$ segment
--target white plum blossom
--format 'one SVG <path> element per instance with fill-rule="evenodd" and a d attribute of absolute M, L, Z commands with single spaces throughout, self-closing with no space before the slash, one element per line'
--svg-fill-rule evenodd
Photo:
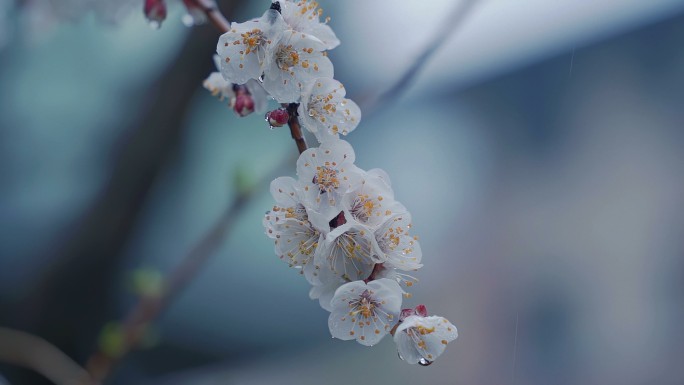
<path fill-rule="evenodd" d="M 275 100 L 281 103 L 287 103 L 299 101 L 304 84 L 311 82 L 318 77 L 333 77 L 334 73 L 332 62 L 324 53 L 325 45 L 315 37 L 297 32 L 293 30 L 287 30 L 274 48 L 274 55 L 269 67 L 264 69 L 263 86 Z"/>
<path fill-rule="evenodd" d="M 302 125 L 308 130 L 316 135 L 319 142 L 323 143 L 337 139 L 339 133 L 346 135 L 356 128 L 361 118 L 361 111 L 357 104 L 351 100 L 344 97 L 346 93 L 344 86 L 338 81 L 331 78 L 319 78 L 305 85 L 302 91 L 301 100 L 298 110 Z"/>
<path fill-rule="evenodd" d="M 274 239 L 276 255 L 290 266 L 299 269 L 311 284 L 321 284 L 319 276 L 320 267 L 315 265 L 314 260 L 315 253 L 321 242 L 321 233 L 309 222 L 306 210 L 301 204 L 295 187 L 296 181 L 289 177 L 281 177 L 274 180 L 271 184 L 271 193 L 277 204 L 267 213 L 264 219 L 264 225 L 266 229 L 266 233 L 270 238 Z"/>
<path fill-rule="evenodd" d="M 326 18 L 325 23 L 320 22 L 320 17 L 323 11 L 319 6 L 318 2 L 305 0 L 299 1 L 284 0 L 280 2 L 282 15 L 288 27 L 295 31 L 313 36 L 323 42 L 327 50 L 333 49 L 341 43 L 331 28 L 326 24 L 329 18 Z"/>
<path fill-rule="evenodd" d="M 367 283 L 356 281 L 345 284 L 338 288 L 335 293 L 330 305 L 332 309 L 328 322 L 330 331 L 332 336 L 343 340 L 355 340 L 363 345 L 371 346 L 377 343 L 391 330 L 394 323 L 397 319 L 401 308 L 402 296 L 400 287 L 396 282 L 388 279 L 380 279 Z"/>
<path fill-rule="evenodd" d="M 285 25 L 282 17 L 276 9 L 268 9 L 260 19 L 253 19 L 243 23 L 232 23 L 229 31 L 220 36 L 217 46 L 217 52 L 221 59 L 221 72 L 226 81 L 237 84 L 244 84 L 250 79 L 257 79 L 263 74 L 264 70 L 270 66 L 276 45 L 280 40 L 285 29 Z"/>
<path fill-rule="evenodd" d="M 355 220 L 374 229 L 378 227 L 394 214 L 407 212 L 406 208 L 400 203 L 394 199 L 394 194 L 389 181 L 389 177 L 382 169 L 373 169 L 364 173 L 360 181 L 353 190 L 344 196 L 343 207 L 351 216 Z"/>
<path fill-rule="evenodd" d="M 375 252 L 379 255 L 380 260 L 387 266 L 406 271 L 419 269 L 421 266 L 422 252 L 417 237 L 409 235 L 409 230 L 411 226 L 411 215 L 407 212 L 393 215 L 384 222 L 375 232 L 375 244 L 376 248 Z"/>
<path fill-rule="evenodd" d="M 342 140 L 322 143 L 319 148 L 310 148 L 302 153 L 297 162 L 297 173 L 302 196 L 304 200 L 303 204 L 309 209 L 320 213 L 323 217 L 331 219 L 340 212 L 338 203 L 342 202 L 343 196 L 354 187 L 361 177 L 360 170 L 354 165 L 355 154 L 350 144 Z"/>
<path fill-rule="evenodd" d="M 231 101 L 235 97 L 235 93 L 233 89 L 233 84 L 225 80 L 220 72 L 221 68 L 221 60 L 218 55 L 214 55 L 213 58 L 214 63 L 218 71 L 216 72 L 212 72 L 203 82 L 204 88 L 211 92 L 212 96 L 218 97 L 220 101 L 226 100 Z"/>
<path fill-rule="evenodd" d="M 443 317 L 435 316 L 424 317 L 416 314 L 406 317 L 399 325 L 394 333 L 394 340 L 397 346 L 400 357 L 407 362 L 411 364 L 421 363 L 423 365 L 428 365 L 443 353 L 448 343 L 456 339 L 458 335 L 456 327 Z"/>
<path fill-rule="evenodd" d="M 369 277 L 376 263 L 373 257 L 373 234 L 368 228 L 354 221 L 345 221 L 325 235 L 323 244 L 315 254 L 315 264 L 323 267 L 323 279 L 327 278 L 327 273 L 332 273 L 333 277 L 327 280 L 337 280 L 341 278 L 347 281 L 363 280 Z M 344 218 L 344 214 L 340 215 Z"/>

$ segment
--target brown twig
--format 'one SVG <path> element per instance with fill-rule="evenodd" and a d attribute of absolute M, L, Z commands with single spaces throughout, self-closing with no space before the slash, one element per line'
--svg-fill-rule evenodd
<path fill-rule="evenodd" d="M 21 331 L 0 327 L 0 361 L 27 368 L 39 373 L 57 385 L 93 384 L 94 383 L 88 372 L 81 367 L 59 349 L 45 340 L 36 336 Z"/>
<path fill-rule="evenodd" d="M 230 23 L 220 11 L 215 1 L 213 0 L 189 0 L 196 6 L 204 12 L 207 18 L 212 25 L 221 33 L 227 33 L 230 29 Z"/>
<path fill-rule="evenodd" d="M 283 107 L 287 108 L 289 115 L 288 125 L 290 129 L 291 135 L 297 146 L 298 150 L 300 154 L 307 150 L 307 144 L 302 131 L 301 126 L 298 119 L 297 109 L 299 104 L 295 103 L 291 103 L 289 104 L 282 104 Z"/>

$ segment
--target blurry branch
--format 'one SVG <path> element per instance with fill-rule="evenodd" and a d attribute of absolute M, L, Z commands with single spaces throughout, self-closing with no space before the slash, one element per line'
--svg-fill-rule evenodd
<path fill-rule="evenodd" d="M 240 213 L 254 193 L 254 185 L 244 189 L 239 187 L 238 195 L 226 209 L 223 214 L 198 243 L 169 274 L 165 280 L 161 292 L 157 295 L 143 295 L 126 317 L 122 327 L 120 345 L 114 355 L 101 347 L 88 359 L 87 366 L 88 372 L 99 381 L 103 381 L 111 372 L 119 361 L 142 341 L 149 327 L 197 274 L 208 259 L 221 244 L 230 231 Z M 213 0 L 196 0 L 196 4 L 202 8 L 213 25 L 219 32 L 224 33 L 229 29 L 229 24 L 216 6 Z M 290 119 L 288 123 L 293 138 L 300 154 L 306 150 L 307 146 L 296 115 L 296 105 L 289 105 Z M 277 164 L 273 169 L 277 169 L 279 165 L 291 162 Z M 259 187 L 264 184 L 258 183 Z"/>
<path fill-rule="evenodd" d="M 367 116 L 383 107 L 394 99 L 395 101 L 410 86 L 423 67 L 428 63 L 431 56 L 434 55 L 451 34 L 464 24 L 467 19 L 477 0 L 461 0 L 443 22 L 441 26 L 434 34 L 432 38 L 425 47 L 416 57 L 413 62 L 407 69 L 388 89 L 374 96 L 370 96 L 363 104 L 362 108 Z"/>
<path fill-rule="evenodd" d="M 89 384 L 93 382 L 87 371 L 82 368 L 56 347 L 43 339 L 27 333 L 11 329 L 0 327 L 0 361 L 30 369 L 41 374 L 57 385 L 68 385 Z"/>
<path fill-rule="evenodd" d="M 87 362 L 87 370 L 97 381 L 102 381 L 107 377 L 114 367 L 124 356 L 138 345 L 145 336 L 149 326 L 168 306 L 198 273 L 200 269 L 219 246 L 220 246 L 249 200 L 254 193 L 254 185 L 242 189 L 220 217 L 212 227 L 172 271 L 168 275 L 162 285 L 162 289 L 157 295 L 142 295 L 136 305 L 131 310 L 122 325 L 120 345 L 115 354 L 108 352 L 101 347 Z M 261 182 L 255 186 L 262 186 Z"/>
<path fill-rule="evenodd" d="M 109 301 L 119 269 L 121 253 L 140 217 L 153 185 L 175 155 L 183 136 L 187 112 L 202 80 L 214 69 L 210 59 L 215 50 L 215 45 L 206 43 L 215 41 L 216 33 L 212 28 L 200 27 L 193 29 L 179 50 L 178 57 L 168 59 L 169 68 L 160 68 L 158 77 L 141 96 L 131 96 L 139 103 L 138 116 L 130 127 L 126 128 L 120 144 L 116 148 L 107 180 L 93 202 L 60 238 L 60 243 L 40 252 L 50 256 L 42 275 L 24 301 L 15 308 L 16 323 L 32 333 L 45 338 L 79 361 L 86 358 L 83 353 L 96 339 L 104 323 L 117 313 Z M 244 2 L 240 0 L 227 0 L 222 3 L 226 12 L 232 12 Z M 18 373 L 17 383 L 42 383 L 38 378 L 23 378 L 32 374 Z"/>
<path fill-rule="evenodd" d="M 208 21 L 221 33 L 229 32 L 228 31 L 230 28 L 230 23 L 221 12 L 216 4 L 215 0 L 190 0 L 199 8 L 204 12 L 207 17 Z"/>

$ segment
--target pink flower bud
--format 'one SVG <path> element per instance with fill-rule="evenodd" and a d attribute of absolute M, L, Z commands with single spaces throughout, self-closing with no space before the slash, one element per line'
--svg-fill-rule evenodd
<path fill-rule="evenodd" d="M 144 12 L 145 16 L 149 22 L 159 25 L 166 19 L 167 13 L 167 9 L 164 0 L 144 0 Z"/>
<path fill-rule="evenodd" d="M 414 315 L 414 309 L 402 309 L 400 315 L 399 320 L 400 322 L 404 320 L 406 318 L 410 316 Z"/>
<path fill-rule="evenodd" d="M 280 127 L 286 124 L 289 120 L 289 115 L 288 111 L 284 108 L 278 108 L 278 109 L 271 111 L 266 114 L 266 119 L 271 127 Z M 340 213 L 342 216 L 343 221 L 344 219 L 344 213 Z"/>
<path fill-rule="evenodd" d="M 248 115 L 255 111 L 255 105 L 254 100 L 251 95 L 247 92 L 238 92 L 235 97 L 233 108 L 235 112 L 238 116 L 243 117 Z"/>
<path fill-rule="evenodd" d="M 418 315 L 422 317 L 427 317 L 428 315 L 427 310 L 425 305 L 421 304 L 420 304 L 416 306 L 414 310 L 414 314 Z"/>

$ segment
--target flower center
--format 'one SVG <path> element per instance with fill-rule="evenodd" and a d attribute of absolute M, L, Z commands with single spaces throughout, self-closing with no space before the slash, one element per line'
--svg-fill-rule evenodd
<path fill-rule="evenodd" d="M 376 206 L 372 199 L 370 199 L 368 194 L 358 194 L 354 201 L 352 205 L 351 212 L 354 217 L 361 222 L 365 223 L 371 217 L 373 210 Z"/>
<path fill-rule="evenodd" d="M 265 37 L 264 39 L 263 32 L 259 29 L 254 29 L 250 31 L 241 34 L 242 42 L 247 48 L 245 52 L 245 55 L 256 50 L 260 46 L 265 42 Z"/>
<path fill-rule="evenodd" d="M 325 95 L 312 95 L 309 100 L 308 110 L 310 116 L 324 123 L 326 121 L 326 117 L 323 115 L 333 115 L 336 111 L 336 103 L 332 102 L 333 98 L 332 92 Z"/>
<path fill-rule="evenodd" d="M 317 169 L 316 174 L 313 179 L 313 183 L 318 185 L 320 192 L 329 192 L 335 189 L 339 188 L 340 184 L 338 177 L 338 171 L 334 169 L 324 166 L 318 166 Z"/>
<path fill-rule="evenodd" d="M 281 70 L 288 70 L 298 64 L 300 60 L 297 51 L 293 49 L 292 45 L 280 45 L 276 53 L 276 62 L 278 66 Z"/>
<path fill-rule="evenodd" d="M 434 332 L 435 331 L 435 327 L 427 328 L 421 325 L 418 325 L 416 328 L 417 331 L 422 335 L 430 334 Z"/>
<path fill-rule="evenodd" d="M 377 307 L 378 303 L 372 299 L 368 290 L 365 290 L 360 296 L 360 298 L 350 301 L 350 305 L 353 309 L 352 312 L 354 315 L 359 314 L 365 318 L 370 318 L 375 316 L 375 310 L 378 306 Z"/>

